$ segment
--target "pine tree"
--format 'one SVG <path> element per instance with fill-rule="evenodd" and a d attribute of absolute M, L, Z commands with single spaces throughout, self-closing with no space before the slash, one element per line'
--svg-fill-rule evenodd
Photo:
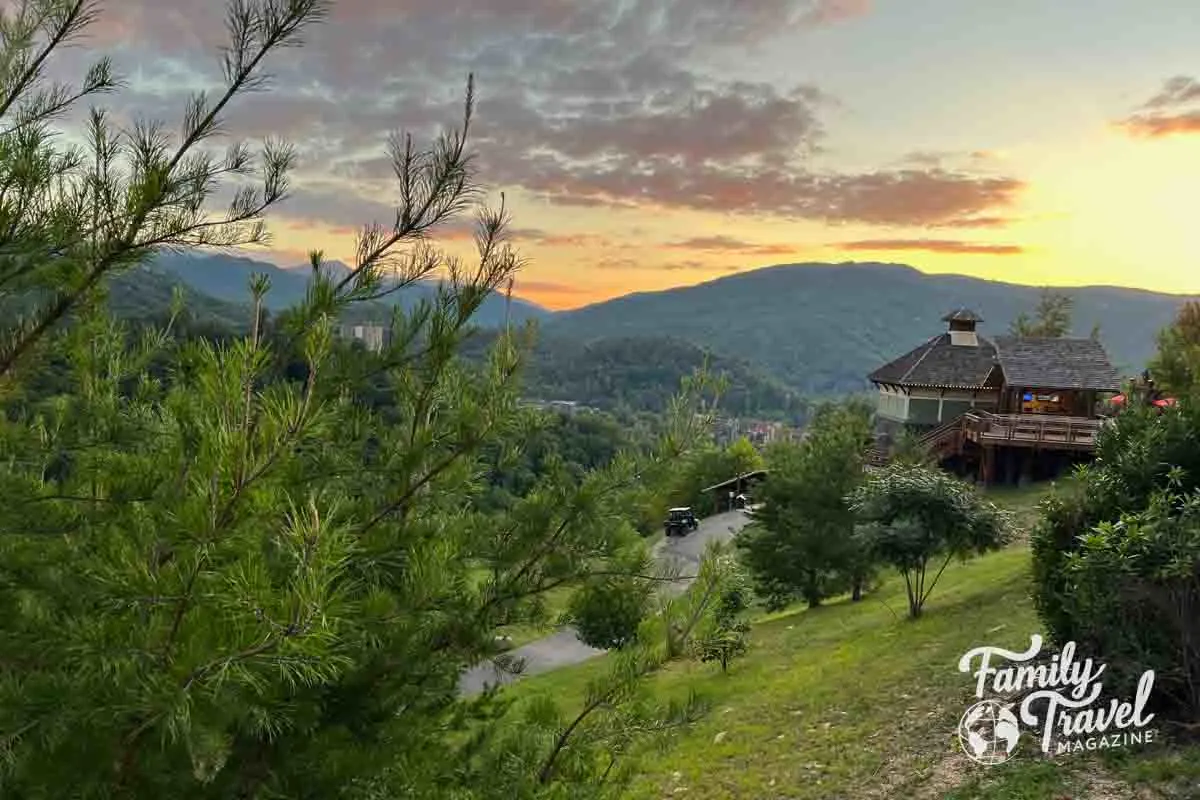
<path fill-rule="evenodd" d="M 107 318 L 97 300 L 106 277 L 143 262 L 162 247 L 225 245 L 264 240 L 264 212 L 286 194 L 291 148 L 269 143 L 257 161 L 238 143 L 221 160 L 209 154 L 231 98 L 262 84 L 264 63 L 326 14 L 322 0 L 234 0 L 222 94 L 192 100 L 174 145 L 163 128 L 142 124 L 128 134 L 116 133 L 101 110 L 91 114 L 87 149 L 71 150 L 52 137 L 49 122 L 77 100 L 120 87 L 103 60 L 74 89 L 44 84 L 45 60 L 96 17 L 88 0 L 49 0 L 6 11 L 0 78 L 0 172 L 10 190 L 0 196 L 0 290 L 35 310 L 4 333 L 0 377 L 9 390 L 0 425 L 0 796 L 7 798 L 508 798 L 617 796 L 637 736 L 669 732 L 696 717 L 699 704 L 658 705 L 642 680 L 685 653 L 721 597 L 725 572 L 716 556 L 707 559 L 692 589 L 647 618 L 578 711 L 545 703 L 517 711 L 490 694 L 466 701 L 456 687 L 464 669 L 496 653 L 495 629 L 523 615 L 548 590 L 602 575 L 655 578 L 628 511 L 637 492 L 659 485 L 711 416 L 704 375 L 686 383 L 653 447 L 621 453 L 606 466 L 579 476 L 552 470 L 502 513 L 476 509 L 487 481 L 485 453 L 516 435 L 519 374 L 531 331 L 510 332 L 496 340 L 483 366 L 466 365 L 458 355 L 482 300 L 509 286 L 522 261 L 505 240 L 507 212 L 481 206 L 466 141 L 474 107 L 469 85 L 463 125 L 423 149 L 401 135 L 390 150 L 402 191 L 394 225 L 363 228 L 352 274 L 335 276 L 316 252 L 306 301 L 271 321 L 263 312 L 268 282 L 252 280 L 253 327 L 248 336 L 213 342 L 178 334 L 179 307 L 163 326 L 135 332 Z M 334 334 L 334 323 L 347 308 L 433 276 L 443 279 L 435 299 L 394 315 L 392 342 L 379 354 L 353 354 Z M 472 209 L 477 213 L 478 260 L 468 269 L 429 243 L 439 227 Z M 65 378 L 55 394 L 18 397 L 40 358 L 62 361 Z M 259 175 L 258 189 L 239 189 L 226 216 L 204 210 L 223 178 Z M 390 397 L 378 409 L 359 400 L 381 374 Z"/>

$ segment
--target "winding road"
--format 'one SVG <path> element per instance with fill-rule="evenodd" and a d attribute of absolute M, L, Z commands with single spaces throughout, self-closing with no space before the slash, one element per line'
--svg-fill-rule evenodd
<path fill-rule="evenodd" d="M 513 682 L 523 676 L 546 672 L 561 667 L 581 663 L 605 652 L 584 644 L 573 629 L 565 628 L 557 633 L 514 649 L 505 654 L 506 658 L 523 662 L 524 668 L 516 673 L 498 667 L 494 661 L 489 660 L 464 672 L 459 683 L 460 692 L 465 695 L 474 695 L 491 686 Z M 698 529 L 684 537 L 662 539 L 654 548 L 653 554 L 662 565 L 675 569 L 680 576 L 692 576 L 696 574 L 709 541 L 728 541 L 749 522 L 746 514 L 740 510 L 716 515 L 701 520 Z M 690 583 L 690 578 L 684 577 L 673 583 L 680 591 Z"/>

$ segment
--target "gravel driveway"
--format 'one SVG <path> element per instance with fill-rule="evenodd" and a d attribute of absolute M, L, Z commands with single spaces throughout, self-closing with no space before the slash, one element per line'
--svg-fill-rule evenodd
<path fill-rule="evenodd" d="M 516 675 L 500 669 L 490 660 L 467 670 L 461 677 L 459 687 L 464 696 L 482 692 L 487 686 L 508 683 L 518 679 L 524 675 L 531 675 L 582 662 L 605 652 L 583 644 L 572 628 L 566 628 L 550 636 L 528 643 L 505 654 L 524 661 L 524 671 Z M 684 537 L 664 539 L 655 546 L 653 553 L 661 563 L 675 567 L 682 576 L 694 575 L 700 564 L 708 542 L 713 540 L 728 541 L 747 523 L 748 517 L 741 511 L 733 511 L 702 519 L 698 529 Z M 682 578 L 677 585 L 684 589 L 690 581 Z"/>

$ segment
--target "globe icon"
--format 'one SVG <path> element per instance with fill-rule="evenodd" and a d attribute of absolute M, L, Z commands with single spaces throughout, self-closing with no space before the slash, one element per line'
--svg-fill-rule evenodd
<path fill-rule="evenodd" d="M 967 709 L 960 721 L 958 729 L 959 738 L 966 755 L 981 764 L 994 765 L 1003 763 L 1010 759 L 1016 750 L 1020 734 L 1018 719 L 1007 705 L 994 700 L 982 700 Z"/>

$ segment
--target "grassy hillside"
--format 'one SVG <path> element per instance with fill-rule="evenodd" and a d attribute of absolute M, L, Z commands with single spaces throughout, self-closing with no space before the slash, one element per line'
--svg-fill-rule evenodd
<path fill-rule="evenodd" d="M 947 570 L 928 604 L 926 616 L 914 622 L 904 619 L 904 586 L 894 577 L 862 603 L 836 602 L 814 611 L 790 610 L 760 618 L 753 627 L 750 653 L 724 676 L 716 666 L 687 663 L 659 677 L 654 690 L 664 698 L 696 688 L 713 703 L 709 716 L 663 751 L 643 752 L 640 782 L 631 790 L 630 798 L 754 798 L 760 800 L 816 798 L 924 798 L 1018 800 L 1041 798 L 1179 798 L 1199 796 L 1200 752 L 1162 743 L 1136 751 L 1111 751 L 1109 757 L 1064 756 L 1053 762 L 1043 760 L 1026 733 L 1014 760 L 996 767 L 977 766 L 957 751 L 956 728 L 961 714 L 974 701 L 972 680 L 957 671 L 957 660 L 969 649 L 984 643 L 1021 649 L 1040 627 L 1028 596 L 1028 549 L 1021 543 L 1006 550 Z M 520 702 L 545 694 L 570 705 L 581 701 L 589 679 L 605 667 L 603 657 L 583 666 L 529 678 L 505 690 Z M 995 496 L 1027 520 L 1036 494 L 1009 491 Z"/>
<path fill-rule="evenodd" d="M 845 265 L 787 265 L 754 270 L 691 287 L 631 295 L 555 316 L 546 325 L 547 334 L 580 338 L 653 335 L 665 333 L 756 364 L 803 393 L 838 393 L 862 388 L 866 373 L 945 329 L 940 318 L 953 307 L 968 306 L 983 316 L 982 333 L 1002 334 L 1016 315 L 1035 306 L 1040 289 L 955 276 L 930 276 L 901 265 L 849 264 Z M 1154 334 L 1169 322 L 1185 298 L 1127 289 L 1092 287 L 1068 290 L 1076 299 L 1074 334 L 1086 337 L 1098 322 L 1104 343 L 1118 367 L 1137 373 L 1154 349 Z"/>

